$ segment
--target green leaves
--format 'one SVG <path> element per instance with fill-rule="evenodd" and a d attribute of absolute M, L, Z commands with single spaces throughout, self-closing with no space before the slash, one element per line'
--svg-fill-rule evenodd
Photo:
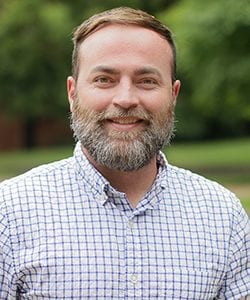
<path fill-rule="evenodd" d="M 0 30 L 0 38 L 2 46 L 0 49 L 0 74 L 1 90 L 0 103 L 3 111 L 25 117 L 27 116 L 37 117 L 43 115 L 59 114 L 62 110 L 66 111 L 67 103 L 65 95 L 65 79 L 70 70 L 70 55 L 71 50 L 70 31 L 73 26 L 71 17 L 66 6 L 62 4 L 54 3 L 45 3 L 30 0 L 18 1 L 8 1 L 1 13 Z M 69 60 L 65 61 L 66 56 Z"/>
<path fill-rule="evenodd" d="M 175 32 L 178 47 L 179 59 L 179 74 L 183 82 L 181 95 L 177 112 L 181 123 L 186 121 L 191 113 L 194 123 L 202 129 L 197 136 L 190 133 L 190 137 L 204 137 L 245 134 L 249 133 L 247 127 L 250 123 L 249 113 L 250 107 L 250 102 L 247 96 L 250 92 L 249 76 L 250 72 L 250 0 L 218 0 L 207 1 L 183 0 L 160 16 Z M 181 109 L 185 102 L 185 111 Z M 183 135 L 180 130 L 179 135 Z"/>

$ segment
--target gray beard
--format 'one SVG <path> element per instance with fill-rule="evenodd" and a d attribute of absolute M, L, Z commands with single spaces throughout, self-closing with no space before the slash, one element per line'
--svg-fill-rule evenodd
<path fill-rule="evenodd" d="M 156 116 L 151 114 L 140 108 L 127 110 L 121 109 L 115 109 L 110 112 L 109 111 L 98 113 L 92 110 L 80 108 L 77 100 L 75 100 L 75 106 L 71 115 L 71 127 L 74 133 L 74 137 L 81 142 L 82 146 L 86 149 L 88 153 L 95 162 L 108 168 L 120 171 L 135 171 L 149 164 L 152 159 L 159 151 L 163 147 L 169 144 L 174 130 L 174 110 L 171 106 L 168 111 L 164 113 L 160 113 Z M 103 120 L 113 117 L 134 116 L 146 120 L 146 124 L 143 130 L 127 132 L 113 131 L 108 133 L 103 126 Z"/>

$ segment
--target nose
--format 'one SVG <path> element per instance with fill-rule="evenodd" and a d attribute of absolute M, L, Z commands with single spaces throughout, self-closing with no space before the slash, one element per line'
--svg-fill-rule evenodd
<path fill-rule="evenodd" d="M 139 104 L 139 100 L 135 93 L 135 91 L 132 84 L 129 80 L 123 80 L 125 81 L 120 81 L 120 82 L 115 91 L 115 94 L 112 101 L 113 105 L 121 107 L 125 109 L 128 109 L 136 107 Z"/>

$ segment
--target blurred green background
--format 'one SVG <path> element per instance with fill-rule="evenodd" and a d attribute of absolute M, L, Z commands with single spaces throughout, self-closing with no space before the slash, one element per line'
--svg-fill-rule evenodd
<path fill-rule="evenodd" d="M 73 142 L 68 123 L 69 108 L 66 93 L 66 77 L 71 74 L 72 30 L 86 18 L 94 13 L 117 6 L 129 6 L 145 10 L 159 18 L 172 29 L 177 46 L 177 56 L 178 76 L 181 80 L 182 86 L 176 110 L 177 130 L 174 145 L 167 150 L 170 161 L 221 182 L 236 192 L 247 207 L 250 202 L 250 79 L 250 0 L 212 0 L 208 1 L 196 0 L 130 0 L 125 1 L 97 0 L 0 0 L 0 123 L 0 179 L 8 178 L 38 164 L 71 155 Z"/>

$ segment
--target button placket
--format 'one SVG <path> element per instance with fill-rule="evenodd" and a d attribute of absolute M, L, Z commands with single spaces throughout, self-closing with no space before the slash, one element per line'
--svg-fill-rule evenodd
<path fill-rule="evenodd" d="M 127 277 L 128 295 L 132 296 L 136 296 L 141 289 L 141 272 L 140 268 L 141 262 L 140 264 L 141 258 L 141 251 L 139 237 L 138 229 L 137 227 L 136 216 L 133 217 L 135 218 L 130 218 L 127 222 L 126 246 L 126 248 L 127 254 L 126 252 L 127 260 Z"/>

